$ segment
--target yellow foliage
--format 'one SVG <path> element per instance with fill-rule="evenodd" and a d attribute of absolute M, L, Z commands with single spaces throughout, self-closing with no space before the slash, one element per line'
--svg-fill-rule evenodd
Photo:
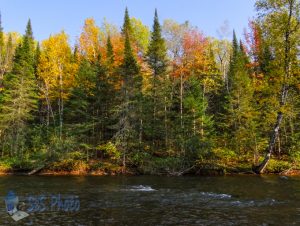
<path fill-rule="evenodd" d="M 43 41 L 41 45 L 41 53 L 38 66 L 38 76 L 43 82 L 41 89 L 42 96 L 45 98 L 55 99 L 60 97 L 60 94 L 62 99 L 67 99 L 70 93 L 70 89 L 74 86 L 75 76 L 74 76 L 77 70 L 78 65 L 77 67 L 76 63 L 72 62 L 72 54 L 71 49 L 68 42 L 68 36 L 63 32 L 49 37 L 49 39 Z"/>
<path fill-rule="evenodd" d="M 100 35 L 100 29 L 95 23 L 95 22 L 93 18 L 87 18 L 84 23 L 83 30 L 79 38 L 79 49 L 82 55 L 86 57 L 90 62 L 96 62 L 98 58 L 98 54 L 100 50 L 100 39 L 99 41 Z"/>

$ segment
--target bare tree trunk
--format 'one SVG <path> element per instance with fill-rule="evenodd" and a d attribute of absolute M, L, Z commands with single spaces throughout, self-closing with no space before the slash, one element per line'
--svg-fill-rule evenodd
<path fill-rule="evenodd" d="M 253 171 L 258 174 L 259 174 L 263 173 L 269 161 L 275 145 L 279 132 L 280 125 L 282 121 L 283 117 L 283 114 L 280 110 L 277 115 L 277 119 L 274 127 L 272 133 L 267 151 L 265 158 L 262 163 L 257 166 L 255 166 L 253 167 Z M 287 92 L 286 88 L 283 88 L 282 96 L 282 100 L 284 100 L 284 102 L 281 102 L 280 106 L 284 106 L 288 92 Z"/>

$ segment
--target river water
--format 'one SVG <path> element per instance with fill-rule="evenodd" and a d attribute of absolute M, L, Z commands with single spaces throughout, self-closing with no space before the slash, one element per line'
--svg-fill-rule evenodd
<path fill-rule="evenodd" d="M 300 177 L 268 176 L 235 176 L 213 177 L 167 177 L 151 176 L 119 177 L 73 176 L 1 176 L 0 181 L 0 198 L 4 200 L 8 191 L 13 191 L 26 206 L 21 207 L 31 215 L 15 223 L 12 218 L 7 214 L 4 201 L 0 202 L 0 225 L 34 225 L 41 226 L 45 225 L 74 226 L 80 225 L 84 226 L 105 225 L 132 225 L 136 226 L 149 225 L 257 225 L 265 226 L 270 225 L 300 225 Z"/>

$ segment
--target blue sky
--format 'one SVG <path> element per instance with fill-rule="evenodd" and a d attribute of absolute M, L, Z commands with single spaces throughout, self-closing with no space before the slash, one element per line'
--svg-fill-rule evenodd
<path fill-rule="evenodd" d="M 159 17 L 161 22 L 165 19 L 172 19 L 178 22 L 182 23 L 187 20 L 193 25 L 199 27 L 206 35 L 218 37 L 217 31 L 226 19 L 229 23 L 230 29 L 235 29 L 238 36 L 242 38 L 244 28 L 248 26 L 248 20 L 255 16 L 254 4 L 256 0 L 0 0 L 0 9 L 2 16 L 2 25 L 5 31 L 16 31 L 24 34 L 25 27 L 29 17 L 31 19 L 35 38 L 40 41 L 49 37 L 49 35 L 59 32 L 63 29 L 69 34 L 71 43 L 74 43 L 76 37 L 78 37 L 85 18 L 92 17 L 96 20 L 97 24 L 100 25 L 104 17 L 110 22 L 115 24 L 120 27 L 123 21 L 125 7 L 127 6 L 129 11 L 130 16 L 141 19 L 144 24 L 152 27 L 154 8 L 158 8 Z"/>

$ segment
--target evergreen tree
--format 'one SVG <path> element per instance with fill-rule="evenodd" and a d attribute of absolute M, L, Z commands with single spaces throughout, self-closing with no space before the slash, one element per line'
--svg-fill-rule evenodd
<path fill-rule="evenodd" d="M 106 48 L 106 52 L 107 64 L 110 66 L 112 66 L 114 62 L 114 56 L 113 47 L 111 41 L 110 35 L 108 35 L 107 39 Z"/>
<path fill-rule="evenodd" d="M 120 67 L 120 72 L 122 76 L 122 86 L 120 92 L 120 105 L 118 106 L 117 113 L 118 122 L 116 126 L 117 131 L 114 137 L 120 149 L 123 153 L 123 167 L 125 171 L 126 165 L 126 158 L 127 154 L 134 154 L 129 152 L 129 150 L 138 150 L 141 144 L 142 140 L 142 120 L 141 116 L 142 110 L 141 108 L 142 94 L 141 90 L 142 86 L 142 78 L 140 74 L 140 70 L 131 48 L 129 32 L 131 26 L 128 20 L 129 16 L 126 8 L 125 17 L 123 29 L 122 29 L 125 41 L 124 46 L 124 59 L 122 64 Z"/>
<path fill-rule="evenodd" d="M 165 41 L 162 36 L 161 31 L 161 27 L 159 23 L 158 17 L 157 10 L 155 10 L 153 29 L 149 46 L 147 54 L 146 59 L 152 71 L 152 76 L 150 80 L 151 86 L 148 95 L 148 107 L 152 110 L 147 112 L 149 116 L 145 119 L 145 123 L 148 128 L 149 132 L 148 138 L 152 141 L 153 150 L 155 150 L 163 147 L 164 143 L 166 147 L 167 133 L 167 127 L 166 122 L 167 118 L 167 106 L 166 99 L 168 96 L 166 92 L 167 78 L 166 74 L 167 64 L 167 53 Z M 164 121 L 164 123 L 160 122 Z"/>
<path fill-rule="evenodd" d="M 75 78 L 77 86 L 73 88 L 70 98 L 66 103 L 65 110 L 65 116 L 66 129 L 69 136 L 76 136 L 79 142 L 86 143 L 90 143 L 92 139 L 89 138 L 94 138 L 94 134 L 92 134 L 93 128 L 93 117 L 94 109 L 92 109 L 93 103 L 93 90 L 89 87 L 95 86 L 97 74 L 96 68 L 86 59 L 82 59 L 79 66 L 78 72 Z"/>
<path fill-rule="evenodd" d="M 22 156 L 25 145 L 25 138 L 28 128 L 28 124 L 33 118 L 33 114 L 37 107 L 37 85 L 34 73 L 34 62 L 33 58 L 34 54 L 33 43 L 33 37 L 30 22 L 29 20 L 24 37 L 23 35 L 22 43 L 17 48 L 15 54 L 12 72 L 5 76 L 4 81 L 4 89 L 2 101 L 0 109 L 0 116 L 1 128 L 4 133 L 5 141 L 3 142 L 7 143 L 10 150 L 10 155 L 17 154 L 18 156 Z"/>
<path fill-rule="evenodd" d="M 122 29 L 122 34 L 125 39 L 126 36 L 126 32 L 127 34 L 129 37 L 130 38 L 132 37 L 130 37 L 132 34 L 132 27 L 128 11 L 127 6 L 125 10 L 124 21 Z"/>
<path fill-rule="evenodd" d="M 229 68 L 228 74 L 227 77 L 227 92 L 230 92 L 231 87 L 233 82 L 234 76 L 234 71 L 237 66 L 236 64 L 237 64 L 238 59 L 238 54 L 239 50 L 238 43 L 235 31 L 233 30 L 232 50 L 232 53 L 230 57 Z"/>
<path fill-rule="evenodd" d="M 201 80 L 195 76 L 191 76 L 186 82 L 186 93 L 184 99 L 184 109 L 185 113 L 184 122 L 185 127 L 184 132 L 184 144 L 186 152 L 184 156 L 182 157 L 187 165 L 193 165 L 197 159 L 205 157 L 209 152 L 212 147 L 211 140 L 213 133 L 213 128 L 214 124 L 211 116 L 206 113 L 208 106 L 208 101 L 204 94 L 204 92 Z"/>
<path fill-rule="evenodd" d="M 243 44 L 238 45 L 237 39 L 235 33 L 233 35 L 232 52 L 229 71 L 228 75 L 229 83 L 229 87 L 228 94 L 226 98 L 227 99 L 225 120 L 223 125 L 227 128 L 227 137 L 226 139 L 231 141 L 229 149 L 230 148 L 237 152 L 236 153 L 240 154 L 244 154 L 250 149 L 255 151 L 255 139 L 256 125 L 255 120 L 256 114 L 254 110 L 252 101 L 253 95 L 253 88 L 250 77 L 249 72 L 246 66 L 249 60 L 244 50 Z"/>
<path fill-rule="evenodd" d="M 34 68 L 35 74 L 37 77 L 37 70 L 40 57 L 41 52 L 39 42 L 36 47 L 35 53 L 34 56 Z"/>

